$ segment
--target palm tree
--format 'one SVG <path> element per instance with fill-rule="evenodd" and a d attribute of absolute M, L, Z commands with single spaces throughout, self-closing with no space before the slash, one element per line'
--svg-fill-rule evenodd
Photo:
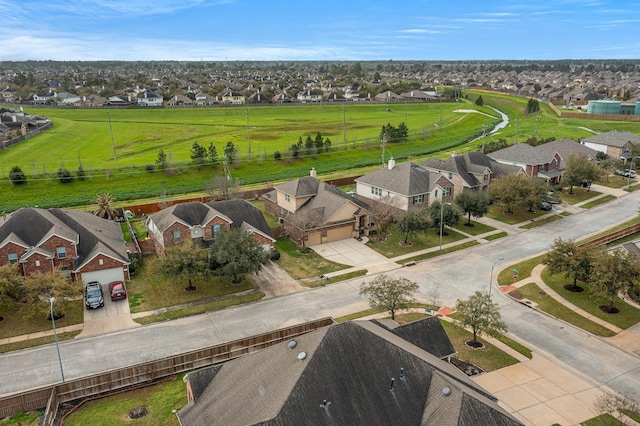
<path fill-rule="evenodd" d="M 117 210 L 113 206 L 115 199 L 112 195 L 107 193 L 97 195 L 96 200 L 97 208 L 93 210 L 93 214 L 99 217 L 109 219 L 114 219 L 119 215 Z"/>

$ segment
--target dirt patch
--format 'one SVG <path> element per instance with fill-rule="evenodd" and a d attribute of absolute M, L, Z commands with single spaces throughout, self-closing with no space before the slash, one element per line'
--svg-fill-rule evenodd
<path fill-rule="evenodd" d="M 147 415 L 147 411 L 145 407 L 136 407 L 130 411 L 128 415 L 130 419 L 139 419 L 146 416 Z"/>
<path fill-rule="evenodd" d="M 450 363 L 470 377 L 485 372 L 481 368 L 471 363 L 459 359 L 452 356 Z"/>

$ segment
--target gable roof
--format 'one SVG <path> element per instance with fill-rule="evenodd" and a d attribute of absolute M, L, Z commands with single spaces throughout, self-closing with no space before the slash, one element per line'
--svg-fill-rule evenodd
<path fill-rule="evenodd" d="M 628 143 L 640 143 L 640 137 L 630 132 L 622 132 L 613 130 L 605 133 L 601 133 L 581 140 L 584 142 L 588 142 L 603 145 L 617 147 L 624 147 Z"/>
<path fill-rule="evenodd" d="M 295 338 L 296 345 L 292 348 L 285 342 L 226 363 L 212 372 L 195 372 L 188 375 L 187 380 L 195 379 L 196 389 L 192 388 L 194 399 L 177 413 L 181 425 L 199 426 L 210 425 L 213 418 L 220 424 L 230 425 L 355 424 L 437 424 L 442 426 L 487 424 L 496 425 L 518 425 L 522 424 L 496 404 L 493 397 L 459 370 L 368 320 L 332 325 Z M 202 391 L 202 373 L 211 378 L 210 384 Z M 390 390 L 391 378 L 395 380 Z"/>
<path fill-rule="evenodd" d="M 406 162 L 391 168 L 386 167 L 360 177 L 354 181 L 381 188 L 408 197 L 431 192 L 436 186 L 437 180 L 441 178 L 440 174 L 428 170 L 412 162 Z"/>
<path fill-rule="evenodd" d="M 518 166 L 508 165 L 503 165 L 492 158 L 478 151 L 474 151 L 460 156 L 453 156 L 445 160 L 441 160 L 434 158 L 428 158 L 420 164 L 427 169 L 456 173 L 466 182 L 469 187 L 476 187 L 484 184 L 477 177 L 477 175 L 483 175 L 488 170 L 493 178 L 499 177 L 508 174 L 515 174 L 521 172 L 522 168 Z"/>
<path fill-rule="evenodd" d="M 242 230 L 249 228 L 256 230 L 265 236 L 275 241 L 275 240 L 261 210 L 246 200 L 228 200 L 226 201 L 221 201 L 208 203 L 212 208 L 230 219 L 232 228 L 239 228 Z"/>
<path fill-rule="evenodd" d="M 232 219 L 217 211 L 209 205 L 196 201 L 176 204 L 153 214 L 149 215 L 149 220 L 151 220 L 162 233 L 177 221 L 190 228 L 194 226 L 203 226 L 217 216 L 230 223 Z"/>
<path fill-rule="evenodd" d="M 552 152 L 547 150 L 540 150 L 526 143 L 518 143 L 488 154 L 488 156 L 497 161 L 502 161 L 506 162 L 519 163 L 533 166 L 547 164 L 551 163 L 556 152 Z"/>
<path fill-rule="evenodd" d="M 80 269 L 90 260 L 98 254 L 103 254 L 128 265 L 129 259 L 120 225 L 112 221 L 100 218 L 90 213 L 72 210 L 52 209 L 26 208 L 15 211 L 4 221 L 0 225 L 0 247 L 10 241 L 20 245 L 35 248 L 27 252 L 28 255 L 51 236 L 56 235 L 76 244 L 78 258 L 74 259 L 74 270 Z"/>
<path fill-rule="evenodd" d="M 598 151 L 581 144 L 571 139 L 564 138 L 539 145 L 537 148 L 541 150 L 546 150 L 552 152 L 556 152 L 561 156 L 560 169 L 563 170 L 566 168 L 566 160 L 572 155 L 577 154 L 586 155 L 592 162 L 596 162 Z"/>

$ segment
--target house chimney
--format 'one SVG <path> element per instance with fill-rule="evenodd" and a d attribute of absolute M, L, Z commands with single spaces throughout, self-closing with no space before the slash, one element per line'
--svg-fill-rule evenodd
<path fill-rule="evenodd" d="M 388 163 L 388 169 L 391 170 L 395 167 L 395 160 L 392 158 L 391 158 Z"/>
<path fill-rule="evenodd" d="M 314 167 L 313 166 L 310 172 L 310 176 L 315 178 L 317 175 L 316 171 Z"/>

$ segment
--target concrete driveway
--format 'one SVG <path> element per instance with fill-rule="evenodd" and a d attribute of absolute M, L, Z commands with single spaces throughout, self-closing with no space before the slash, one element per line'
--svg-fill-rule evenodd
<path fill-rule="evenodd" d="M 104 307 L 96 309 L 92 309 L 84 308 L 84 324 L 82 332 L 75 338 L 80 338 L 98 335 L 141 326 L 132 320 L 130 312 L 129 304 L 127 299 L 112 301 L 109 294 L 108 284 L 102 284 L 104 299 Z"/>
<path fill-rule="evenodd" d="M 254 280 L 265 294 L 265 298 L 279 296 L 309 289 L 301 285 L 278 265 L 272 261 L 270 261 L 265 265 L 263 265 L 261 272 L 252 276 Z"/>
<path fill-rule="evenodd" d="M 355 267 L 360 267 L 367 270 L 369 274 L 381 272 L 397 268 L 402 266 L 391 261 L 366 245 L 366 239 L 359 241 L 353 238 L 346 239 L 313 246 L 309 247 L 318 254 L 328 260 L 338 263 Z"/>

